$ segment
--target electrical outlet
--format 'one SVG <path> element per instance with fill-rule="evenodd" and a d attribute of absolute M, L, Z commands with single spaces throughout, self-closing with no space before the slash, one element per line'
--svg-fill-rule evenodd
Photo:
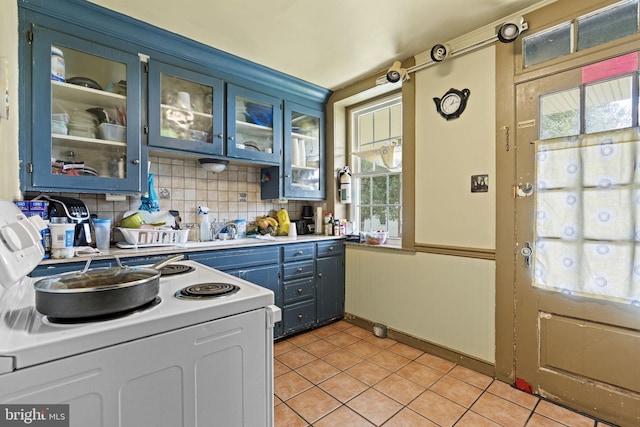
<path fill-rule="evenodd" d="M 239 192 L 239 202 L 247 202 L 247 193 L 245 192 Z"/>
<path fill-rule="evenodd" d="M 164 188 L 160 189 L 159 190 L 159 195 L 161 199 L 169 199 L 171 195 L 170 189 Z"/>

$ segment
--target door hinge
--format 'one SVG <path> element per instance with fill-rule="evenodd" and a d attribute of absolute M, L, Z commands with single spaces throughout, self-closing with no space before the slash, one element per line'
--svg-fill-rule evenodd
<path fill-rule="evenodd" d="M 33 163 L 29 162 L 27 165 L 27 171 L 29 174 L 33 174 Z"/>
<path fill-rule="evenodd" d="M 147 63 L 143 63 L 143 72 L 146 74 L 150 73 L 149 72 L 149 64 Z"/>
<path fill-rule="evenodd" d="M 34 35 L 33 37 L 33 32 L 30 30 L 28 30 L 26 34 L 27 40 L 27 41 L 30 45 L 33 41 Z"/>
<path fill-rule="evenodd" d="M 143 127 L 143 131 L 145 135 L 146 133 L 148 136 L 149 132 L 149 127 L 148 125 L 144 125 Z"/>

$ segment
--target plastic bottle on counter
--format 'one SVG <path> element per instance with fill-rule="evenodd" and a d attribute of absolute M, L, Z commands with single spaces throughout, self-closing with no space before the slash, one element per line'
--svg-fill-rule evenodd
<path fill-rule="evenodd" d="M 340 234 L 340 219 L 334 218 L 333 223 L 333 235 L 335 236 L 339 236 Z"/>
<path fill-rule="evenodd" d="M 331 235 L 333 230 L 332 229 L 333 225 L 332 224 L 332 213 L 330 212 L 326 212 L 324 218 L 324 234 L 325 236 L 329 236 Z"/>
<path fill-rule="evenodd" d="M 200 216 L 200 241 L 211 241 L 211 226 L 208 215 L 209 208 L 204 206 L 198 206 L 198 213 Z"/>

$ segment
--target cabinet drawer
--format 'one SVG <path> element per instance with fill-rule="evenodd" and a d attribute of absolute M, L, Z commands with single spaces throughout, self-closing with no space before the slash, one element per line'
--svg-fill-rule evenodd
<path fill-rule="evenodd" d="M 312 298 L 314 295 L 315 286 L 315 282 L 313 277 L 308 277 L 310 278 L 285 283 L 284 290 L 284 303 L 287 304 L 306 299 Z"/>
<path fill-rule="evenodd" d="M 337 241 L 333 240 L 335 241 L 319 242 L 317 244 L 317 257 L 325 257 L 330 256 L 339 255 L 344 253 L 344 245 L 343 241 Z"/>
<path fill-rule="evenodd" d="M 295 304 L 285 307 L 283 316 L 285 333 L 286 332 L 303 329 L 307 327 L 312 326 L 315 322 L 316 315 L 315 308 L 315 301 L 311 301 Z"/>
<path fill-rule="evenodd" d="M 294 261 L 312 258 L 315 256 L 315 243 L 308 243 L 306 244 L 301 244 L 287 245 L 283 247 L 283 262 Z"/>
<path fill-rule="evenodd" d="M 307 260 L 309 261 L 304 261 L 292 263 L 287 263 L 283 265 L 283 279 L 284 281 L 306 277 L 314 275 L 314 260 Z"/>

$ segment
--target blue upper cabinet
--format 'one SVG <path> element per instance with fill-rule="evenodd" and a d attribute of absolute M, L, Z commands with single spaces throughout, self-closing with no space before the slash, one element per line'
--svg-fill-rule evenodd
<path fill-rule="evenodd" d="M 325 184 L 325 143 L 324 134 L 325 124 L 324 111 L 285 100 L 283 120 L 284 125 L 283 152 L 283 158 L 280 166 L 262 168 L 261 191 L 261 199 L 321 200 L 326 196 Z"/>
<path fill-rule="evenodd" d="M 38 25 L 26 27 L 26 34 L 31 42 L 22 48 L 22 55 L 31 57 L 22 61 L 24 75 L 29 75 L 30 84 L 24 84 L 25 92 L 21 94 L 24 105 L 21 111 L 27 117 L 21 117 L 21 157 L 24 163 L 22 180 L 24 189 L 40 191 L 61 191 L 70 189 L 81 192 L 140 192 L 147 183 L 140 178 L 146 175 L 146 163 L 141 150 L 141 65 L 138 55 L 122 51 L 100 44 L 98 39 L 87 38 L 91 33 L 83 33 L 84 38 L 78 36 L 69 25 L 61 32 Z"/>
<path fill-rule="evenodd" d="M 220 79 L 157 61 L 151 60 L 149 66 L 149 146 L 172 149 L 200 154 L 220 156 L 224 154 L 224 82 Z"/>
<path fill-rule="evenodd" d="M 282 137 L 282 99 L 231 84 L 227 84 L 227 157 L 258 162 L 264 164 L 271 164 L 278 165 L 281 161 Z"/>
<path fill-rule="evenodd" d="M 291 102 L 285 102 L 284 115 L 285 143 L 283 165 L 284 171 L 283 184 L 285 197 L 292 199 L 324 199 L 325 195 L 324 183 L 325 177 L 324 114 L 320 111 Z"/>
<path fill-rule="evenodd" d="M 324 150 L 324 118 L 321 114 L 330 92 L 325 89 L 85 1 L 73 0 L 17 0 L 19 17 L 20 122 L 19 139 L 21 166 L 21 190 L 102 193 L 138 193 L 147 191 L 147 162 L 149 149 L 184 156 L 225 158 L 234 162 L 273 168 L 274 197 L 323 198 Z M 294 138 L 305 153 L 303 164 L 292 157 L 291 144 Z M 314 107 L 315 111 L 305 109 L 304 105 Z M 283 181 L 286 173 L 292 179 Z"/>

